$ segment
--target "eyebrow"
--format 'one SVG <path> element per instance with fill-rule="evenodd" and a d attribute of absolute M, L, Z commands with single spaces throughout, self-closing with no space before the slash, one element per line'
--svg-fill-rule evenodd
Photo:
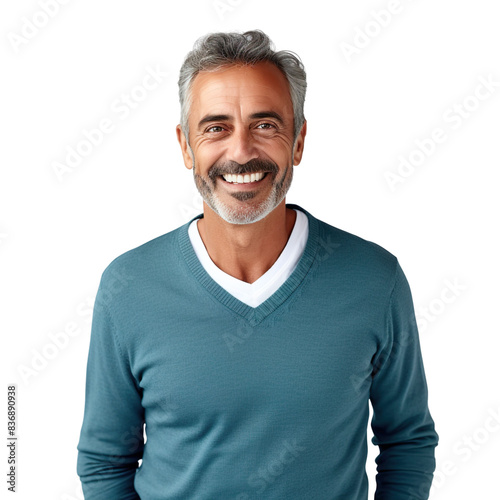
<path fill-rule="evenodd" d="M 264 111 L 262 112 L 258 112 L 251 115 L 250 118 L 253 119 L 273 118 L 277 120 L 281 125 L 284 125 L 284 121 L 282 117 L 277 112 L 271 111 Z"/>
<path fill-rule="evenodd" d="M 283 127 L 284 121 L 280 114 L 276 112 L 272 111 L 260 111 L 262 112 L 257 112 L 250 115 L 250 119 L 254 119 L 273 118 L 277 120 Z M 211 115 L 208 115 L 201 119 L 198 124 L 198 129 L 202 127 L 204 124 L 219 121 L 227 121 L 233 118 L 229 115 L 221 114 L 215 114 Z"/>

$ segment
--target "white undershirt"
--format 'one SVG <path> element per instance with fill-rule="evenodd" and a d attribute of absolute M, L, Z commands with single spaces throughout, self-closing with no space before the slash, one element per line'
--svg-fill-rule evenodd
<path fill-rule="evenodd" d="M 256 307 L 269 298 L 290 276 L 300 259 L 308 239 L 308 220 L 306 214 L 299 210 L 295 210 L 297 214 L 293 229 L 285 247 L 272 267 L 256 281 L 251 284 L 238 279 L 222 271 L 211 259 L 205 247 L 198 230 L 197 223 L 199 219 L 193 220 L 188 229 L 188 233 L 191 243 L 200 262 L 211 278 L 215 281 L 230 294 L 251 307 Z"/>

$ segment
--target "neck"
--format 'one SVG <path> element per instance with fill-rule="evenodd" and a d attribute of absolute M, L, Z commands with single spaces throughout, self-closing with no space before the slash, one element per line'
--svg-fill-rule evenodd
<path fill-rule="evenodd" d="M 204 216 L 198 220 L 198 229 L 202 240 L 212 261 L 224 272 L 242 281 L 252 283 L 268 271 L 276 261 L 286 245 L 295 223 L 296 215 L 294 210 L 286 207 L 284 199 L 271 213 L 259 221 L 249 224 L 232 224 L 225 221 L 203 202 Z"/>

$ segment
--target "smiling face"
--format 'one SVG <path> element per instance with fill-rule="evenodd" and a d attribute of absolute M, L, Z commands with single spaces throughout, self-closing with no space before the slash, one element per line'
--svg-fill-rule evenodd
<path fill-rule="evenodd" d="M 186 167 L 192 168 L 196 186 L 207 205 L 223 219 L 232 224 L 247 224 L 263 219 L 283 201 L 293 178 L 293 165 L 300 164 L 306 130 L 305 123 L 294 145 L 293 134 L 293 108 L 286 77 L 273 63 L 262 62 L 253 66 L 231 65 L 213 72 L 203 71 L 196 76 L 191 87 L 191 103 L 189 117 L 189 145 L 179 125 L 177 134 Z"/>

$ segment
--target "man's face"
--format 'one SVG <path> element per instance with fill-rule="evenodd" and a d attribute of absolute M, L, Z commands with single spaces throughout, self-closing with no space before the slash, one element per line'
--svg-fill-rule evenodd
<path fill-rule="evenodd" d="M 255 222 L 265 217 L 283 201 L 292 181 L 293 165 L 298 165 L 301 160 L 306 127 L 304 126 L 295 144 L 293 140 L 293 110 L 287 79 L 272 63 L 264 62 L 251 66 L 228 66 L 214 72 L 200 72 L 194 79 L 191 90 L 192 99 L 189 117 L 189 147 L 179 125 L 177 131 L 186 167 L 192 168 L 196 186 L 207 205 L 227 222 L 235 224 L 245 224 Z"/>

